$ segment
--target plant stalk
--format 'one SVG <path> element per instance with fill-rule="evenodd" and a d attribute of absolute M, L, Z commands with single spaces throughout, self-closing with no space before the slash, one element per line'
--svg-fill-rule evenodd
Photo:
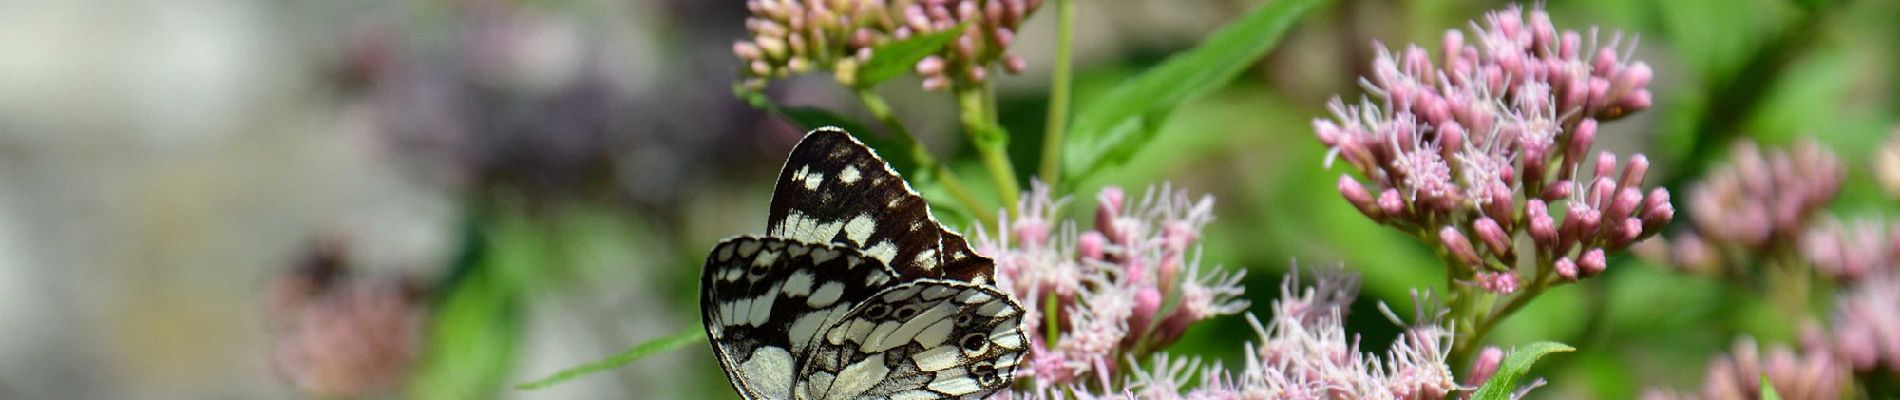
<path fill-rule="evenodd" d="M 915 138 L 895 115 L 887 102 L 879 95 L 868 89 L 860 89 L 855 92 L 868 111 L 909 151 L 912 158 L 917 161 L 919 170 L 930 171 L 936 176 L 938 182 L 976 219 L 986 221 L 994 221 L 995 217 L 990 208 L 979 200 L 950 168 L 940 162 Z"/>
<path fill-rule="evenodd" d="M 1075 0 L 1055 0 L 1057 11 L 1057 40 L 1049 96 L 1049 105 L 1044 133 L 1044 139 L 1039 178 L 1052 187 L 1059 187 L 1062 171 L 1063 144 L 1069 118 L 1073 73 L 1072 61 L 1075 14 Z"/>

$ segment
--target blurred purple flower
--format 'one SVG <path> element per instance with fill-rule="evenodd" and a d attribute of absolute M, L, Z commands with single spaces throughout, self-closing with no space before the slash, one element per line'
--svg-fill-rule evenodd
<path fill-rule="evenodd" d="M 420 291 L 404 282 L 361 279 L 349 276 L 343 248 L 333 242 L 325 242 L 315 248 L 298 268 L 272 282 L 269 289 L 269 308 L 278 336 L 271 362 L 280 375 L 308 394 L 319 397 L 355 397 L 385 392 L 397 388 L 406 377 L 417 353 L 423 307 Z"/>
<path fill-rule="evenodd" d="M 620 174 L 627 152 L 639 141 L 639 116 L 631 82 L 617 71 L 610 47 L 583 36 L 577 22 L 538 9 L 495 2 L 477 1 L 446 5 L 446 27 L 406 21 L 371 23 L 349 43 L 344 81 L 355 90 L 343 113 L 371 145 L 431 183 L 474 193 L 515 192 L 537 203 L 603 194 L 624 194 L 645 199 L 666 198 L 665 190 L 619 191 L 624 184 L 664 180 L 673 176 L 643 169 L 641 174 Z M 419 40 L 420 30 L 448 30 L 448 40 Z"/>
<path fill-rule="evenodd" d="M 1381 46 L 1371 75 L 1361 80 L 1371 97 L 1352 105 L 1337 97 L 1328 105 L 1333 117 L 1314 120 L 1316 135 L 1329 148 L 1328 165 L 1344 159 L 1365 181 L 1343 174 L 1338 185 L 1343 196 L 1367 217 L 1423 237 L 1435 237 L 1449 258 L 1463 267 L 1450 272 L 1460 280 L 1496 293 L 1509 293 L 1521 286 L 1544 286 L 1555 282 L 1545 273 L 1558 264 L 1572 266 L 1562 278 L 1573 281 L 1600 273 L 1602 253 L 1619 251 L 1658 232 L 1675 217 L 1668 190 L 1642 187 L 1649 164 L 1641 154 L 1620 163 L 1614 154 L 1603 152 L 1589 162 L 1599 122 L 1617 119 L 1650 106 L 1650 67 L 1630 59 L 1619 34 L 1604 44 L 1573 31 L 1557 31 L 1545 10 L 1511 8 L 1486 14 L 1483 25 L 1473 24 L 1474 42 L 1457 30 L 1447 31 L 1438 64 L 1424 49 L 1414 46 L 1396 53 Z M 1518 283 L 1516 237 L 1527 232 L 1541 262 L 1536 279 Z"/>
<path fill-rule="evenodd" d="M 1760 381 L 1764 375 L 1782 399 L 1800 399 L 1829 400 L 1842 398 L 1852 371 L 1824 351 L 1799 351 L 1780 345 L 1771 346 L 1764 357 L 1754 340 L 1744 336 L 1735 342 L 1732 352 L 1711 360 L 1700 393 L 1680 393 L 1656 389 L 1652 389 L 1643 395 L 1645 400 L 1695 399 L 1712 400 L 1749 400 L 1762 398 Z"/>
<path fill-rule="evenodd" d="M 872 59 L 874 49 L 880 45 L 967 25 L 965 30 L 940 51 L 919 61 L 913 69 L 924 78 L 923 87 L 932 91 L 950 86 L 952 82 L 985 82 L 989 66 L 999 62 L 1007 72 L 1020 73 L 1026 65 L 1017 55 L 1006 53 L 1023 21 L 1041 6 L 1041 0 L 749 0 L 745 3 L 752 14 L 745 22 L 751 38 L 733 44 L 733 51 L 743 63 L 741 87 L 747 90 L 762 90 L 768 81 L 817 69 L 830 70 L 841 85 L 856 88 L 859 68 Z"/>
<path fill-rule="evenodd" d="M 1890 270 L 1882 270 L 1867 279 L 1857 282 L 1836 300 L 1830 326 L 1831 336 L 1815 337 L 1820 332 L 1810 332 L 1809 344 L 1831 348 L 1836 356 L 1845 361 L 1859 372 L 1885 371 L 1886 377 L 1877 376 L 1872 379 L 1900 379 L 1900 314 L 1894 311 L 1900 307 L 1900 276 Z"/>
<path fill-rule="evenodd" d="M 1846 170 L 1833 153 L 1812 140 L 1801 140 L 1788 150 L 1773 149 L 1765 151 L 1753 142 L 1738 142 L 1734 146 L 1728 163 L 1711 171 L 1704 180 L 1693 185 L 1689 199 L 1695 231 L 1670 238 L 1671 245 L 1656 244 L 1644 253 L 1685 271 L 1706 274 L 1742 272 L 1750 261 L 1774 258 L 1780 252 L 1798 252 L 1809 257 L 1822 272 L 1836 277 L 1851 278 L 1870 266 L 1882 246 L 1867 241 L 1880 241 L 1877 227 L 1848 227 L 1837 224 L 1815 227 L 1814 216 L 1835 197 L 1845 179 Z M 1748 258 L 1724 258 L 1722 254 L 1744 255 Z"/>

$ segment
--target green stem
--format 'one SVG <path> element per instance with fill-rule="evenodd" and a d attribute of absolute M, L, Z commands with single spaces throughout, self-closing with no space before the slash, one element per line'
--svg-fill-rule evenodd
<path fill-rule="evenodd" d="M 915 138 L 895 115 L 887 102 L 879 95 L 868 89 L 860 89 L 855 92 L 863 104 L 910 153 L 911 157 L 918 163 L 918 169 L 932 172 L 943 187 L 977 219 L 985 221 L 994 221 L 995 217 L 990 208 L 979 201 L 958 176 L 947 166 L 937 161 L 931 153 Z"/>
<path fill-rule="evenodd" d="M 1060 334 L 1060 322 L 1059 297 L 1053 292 L 1045 296 L 1043 311 L 1045 318 L 1044 324 L 1046 333 L 1045 338 L 1045 345 L 1049 348 L 1054 349 L 1058 342 Z"/>
<path fill-rule="evenodd" d="M 987 84 L 959 85 L 956 89 L 962 124 L 966 133 L 975 145 L 984 166 L 991 176 L 999 199 L 1009 215 L 1017 215 L 1017 204 L 1015 200 L 1020 191 L 1016 182 L 1016 174 L 1007 153 L 1008 143 L 1008 136 L 994 120 L 992 96 Z"/>
<path fill-rule="evenodd" d="M 1056 0 L 1058 32 L 1049 96 L 1049 105 L 1044 133 L 1044 140 L 1041 165 L 1038 175 L 1044 182 L 1052 187 L 1058 186 L 1061 176 L 1063 142 L 1069 115 L 1071 88 L 1073 76 L 1072 58 L 1075 12 L 1075 0 Z"/>

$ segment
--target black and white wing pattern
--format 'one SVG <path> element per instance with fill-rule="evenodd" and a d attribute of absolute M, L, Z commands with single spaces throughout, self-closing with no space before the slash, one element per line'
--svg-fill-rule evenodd
<path fill-rule="evenodd" d="M 893 286 L 866 300 L 816 339 L 794 391 L 806 399 L 917 399 L 978 399 L 1006 386 L 1027 345 L 1021 327 L 1022 309 L 996 288 L 954 281 L 926 279 Z"/>
<path fill-rule="evenodd" d="M 822 243 L 828 242 L 861 249 L 865 255 L 882 260 L 904 277 L 940 277 L 980 283 L 993 282 L 994 262 L 972 251 L 962 236 L 945 228 L 933 217 L 925 200 L 918 194 L 870 148 L 843 130 L 827 127 L 812 131 L 794 148 L 780 174 L 771 204 L 768 222 L 768 235 Z"/>
<path fill-rule="evenodd" d="M 814 338 L 824 329 L 844 320 L 852 308 L 882 290 L 896 275 L 879 260 L 861 256 L 855 249 L 776 238 L 737 237 L 723 241 L 710 252 L 702 274 L 702 318 L 716 356 L 736 388 L 748 399 L 790 399 L 790 390 Z"/>
<path fill-rule="evenodd" d="M 783 169 L 773 195 L 767 236 L 726 239 L 711 251 L 702 272 L 702 315 L 714 352 L 735 388 L 747 399 L 976 399 L 1008 386 L 1028 343 L 1021 329 L 1023 310 L 1016 300 L 993 286 L 993 260 L 975 253 L 961 236 L 940 226 L 921 197 L 868 147 L 835 127 L 813 130 L 793 151 Z"/>

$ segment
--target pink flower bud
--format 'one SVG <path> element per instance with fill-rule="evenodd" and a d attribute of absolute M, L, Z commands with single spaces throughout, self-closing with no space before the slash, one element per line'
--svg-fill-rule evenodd
<path fill-rule="evenodd" d="M 1603 178 L 1611 176 L 1615 171 L 1617 163 L 1617 158 L 1615 154 L 1607 151 L 1599 153 L 1596 160 L 1597 162 L 1594 172 L 1596 177 Z"/>
<path fill-rule="evenodd" d="M 939 75 L 944 71 L 945 61 L 941 56 L 932 55 L 924 58 L 915 65 L 915 70 L 918 74 L 928 76 Z"/>
<path fill-rule="evenodd" d="M 1378 199 L 1378 204 L 1382 214 L 1389 218 L 1401 217 L 1405 211 L 1406 203 L 1396 189 L 1387 189 L 1383 191 Z"/>
<path fill-rule="evenodd" d="M 1441 242 L 1447 251 L 1468 267 L 1479 267 L 1482 262 L 1469 240 L 1457 228 L 1450 226 L 1444 226 L 1439 233 Z"/>
<path fill-rule="evenodd" d="M 1541 248 L 1552 250 L 1557 246 L 1558 234 L 1555 220 L 1549 214 L 1548 208 L 1542 200 L 1532 199 L 1527 202 L 1527 215 L 1530 234 L 1534 242 Z"/>
<path fill-rule="evenodd" d="M 1555 201 L 1567 198 L 1572 194 L 1573 186 L 1572 182 L 1568 180 L 1560 180 L 1553 183 L 1544 190 L 1539 197 L 1546 201 Z"/>
<path fill-rule="evenodd" d="M 1594 143 L 1597 127 L 1597 121 L 1592 118 L 1584 118 L 1577 125 L 1572 134 L 1571 141 L 1566 153 L 1566 162 L 1574 165 L 1582 160 Z"/>
<path fill-rule="evenodd" d="M 1649 162 L 1644 154 L 1635 154 L 1624 166 L 1623 173 L 1618 182 L 1621 187 L 1632 188 L 1641 184 L 1644 179 L 1649 166 Z"/>
<path fill-rule="evenodd" d="M 1003 65 L 1006 71 L 1012 74 L 1021 74 L 1026 70 L 1027 64 L 1025 60 L 1016 54 L 1008 54 L 1003 57 Z"/>
<path fill-rule="evenodd" d="M 1578 265 L 1569 257 L 1561 257 L 1555 261 L 1554 269 L 1558 276 L 1567 281 L 1574 282 L 1578 280 L 1580 273 Z"/>
<path fill-rule="evenodd" d="M 1377 202 L 1363 186 L 1350 176 L 1342 174 L 1338 182 L 1338 189 L 1345 199 L 1366 216 L 1376 221 L 1381 220 L 1382 214 Z"/>
<path fill-rule="evenodd" d="M 1578 263 L 1579 270 L 1581 276 L 1588 277 L 1597 275 L 1604 271 L 1607 266 L 1606 256 L 1604 250 L 1600 248 L 1593 248 L 1583 253 Z"/>
<path fill-rule="evenodd" d="M 1670 201 L 1670 194 L 1666 188 L 1654 188 L 1646 198 L 1643 206 L 1644 210 L 1642 215 L 1643 223 L 1643 229 L 1646 235 L 1652 235 L 1657 233 L 1673 219 L 1674 209 Z"/>
<path fill-rule="evenodd" d="M 1644 198 L 1640 190 L 1635 187 L 1623 187 L 1622 190 L 1616 192 L 1614 199 L 1610 202 L 1609 206 L 1605 211 L 1604 219 L 1614 221 L 1625 219 L 1630 217 L 1639 206 L 1643 204 Z"/>
<path fill-rule="evenodd" d="M 1480 218 L 1473 223 L 1473 227 L 1477 236 L 1493 254 L 1508 257 L 1512 252 L 1509 234 L 1494 220 L 1490 218 Z"/>
<path fill-rule="evenodd" d="M 1468 386 L 1477 387 L 1488 381 L 1498 369 L 1505 354 L 1502 350 L 1494 346 L 1486 346 L 1476 357 L 1467 375 L 1465 384 Z"/>
<path fill-rule="evenodd" d="M 1518 276 L 1512 271 L 1493 272 L 1489 271 L 1484 271 L 1477 274 L 1482 287 L 1488 291 L 1501 295 L 1506 295 L 1514 293 L 1518 289 L 1519 283 Z"/>
<path fill-rule="evenodd" d="M 1080 235 L 1077 240 L 1077 255 L 1085 260 L 1104 260 L 1108 239 L 1101 233 L 1097 231 L 1089 231 Z"/>

